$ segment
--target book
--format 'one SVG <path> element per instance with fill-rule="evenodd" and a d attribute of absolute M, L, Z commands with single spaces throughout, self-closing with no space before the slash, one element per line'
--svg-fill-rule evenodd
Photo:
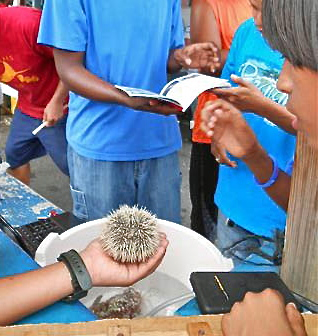
<path fill-rule="evenodd" d="M 163 103 L 171 104 L 184 112 L 198 96 L 205 91 L 217 88 L 227 88 L 231 87 L 230 83 L 227 80 L 201 74 L 197 73 L 192 73 L 175 79 L 167 83 L 160 92 L 159 94 L 147 90 L 123 86 L 115 85 L 116 88 L 126 93 L 128 96 L 133 97 L 146 98 L 158 100 Z"/>
<path fill-rule="evenodd" d="M 190 282 L 195 293 L 199 308 L 202 314 L 211 314 L 228 313 L 235 302 L 239 302 L 243 300 L 247 292 L 259 293 L 268 288 L 274 289 L 280 292 L 284 299 L 285 303 L 293 302 L 301 312 L 302 307 L 285 284 L 277 274 L 272 272 L 193 272 L 190 276 Z"/>

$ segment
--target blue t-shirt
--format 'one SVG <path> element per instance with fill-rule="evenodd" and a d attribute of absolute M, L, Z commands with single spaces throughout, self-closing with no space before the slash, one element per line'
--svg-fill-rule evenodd
<path fill-rule="evenodd" d="M 239 159 L 232 157 L 232 159 L 238 162 L 238 167 L 234 169 L 226 166 L 220 165 L 219 180 L 215 198 L 216 203 L 223 213 L 237 224 L 247 230 L 262 236 L 271 237 L 275 229 L 284 230 L 286 221 L 286 213 L 254 182 L 253 175 L 247 166 Z M 265 96 L 280 104 L 285 104 L 287 100 L 287 95 L 277 90 L 276 83 L 283 64 L 283 59 L 280 53 L 272 50 L 256 27 L 253 19 L 249 19 L 239 27 L 236 33 L 222 74 L 223 78 L 229 79 L 231 74 L 236 74 L 251 82 L 261 90 Z M 280 168 L 284 171 L 294 154 L 295 148 L 295 137 L 287 133 L 266 119 L 253 113 L 244 113 L 244 117 L 255 133 L 260 143 L 266 151 L 277 159 Z"/>
<path fill-rule="evenodd" d="M 68 51 L 85 52 L 85 67 L 92 73 L 112 84 L 135 87 L 159 92 L 167 80 L 167 62 L 170 50 L 184 45 L 180 0 L 121 0 L 46 0 L 44 7 L 38 40 L 38 42 Z M 98 160 L 115 161 L 131 161 L 165 156 L 181 148 L 181 137 L 179 127 L 175 116 L 168 117 L 140 111 L 136 111 L 123 106 L 93 101 L 71 92 L 67 125 L 67 140 L 78 154 Z"/>

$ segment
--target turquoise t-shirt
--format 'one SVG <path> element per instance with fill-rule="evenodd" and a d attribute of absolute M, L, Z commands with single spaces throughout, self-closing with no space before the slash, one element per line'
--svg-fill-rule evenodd
<path fill-rule="evenodd" d="M 238 162 L 238 167 L 234 169 L 226 166 L 220 165 L 219 180 L 215 198 L 216 203 L 223 213 L 241 227 L 253 233 L 267 237 L 271 237 L 275 229 L 285 230 L 286 214 L 266 193 L 263 189 L 254 182 L 253 175 L 246 165 L 239 159 L 232 157 L 232 159 Z M 276 83 L 284 61 L 280 53 L 272 50 L 256 27 L 253 19 L 249 19 L 239 27 L 236 33 L 222 74 L 223 78 L 229 79 L 231 74 L 236 74 L 251 82 L 259 88 L 265 96 L 281 104 L 286 104 L 288 96 L 277 90 Z M 277 159 L 280 168 L 284 170 L 294 155 L 296 138 L 281 129 L 266 119 L 253 113 L 246 112 L 244 116 L 248 123 L 254 131 L 259 141 L 266 151 Z"/>
<path fill-rule="evenodd" d="M 159 92 L 167 81 L 167 62 L 170 50 L 183 46 L 183 32 L 180 0 L 121 0 L 46 0 L 44 7 L 38 40 L 39 43 L 70 51 L 85 52 L 85 67 L 95 75 L 113 84 L 128 86 Z M 96 102 L 71 92 L 67 125 L 67 140 L 77 153 L 96 160 L 117 161 L 129 161 L 147 159 L 165 156 L 181 148 L 181 135 L 175 115 L 167 117 L 140 111 L 136 111 L 120 105 Z"/>

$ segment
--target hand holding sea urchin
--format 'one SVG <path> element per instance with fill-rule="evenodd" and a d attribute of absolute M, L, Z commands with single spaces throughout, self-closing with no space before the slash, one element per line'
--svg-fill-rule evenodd
<path fill-rule="evenodd" d="M 148 211 L 142 208 L 141 209 L 136 206 L 130 207 L 126 205 L 122 205 L 118 210 L 114 211 L 106 218 L 100 239 L 103 249 L 115 260 L 124 263 L 133 263 L 144 262 L 155 254 L 158 248 L 160 240 L 160 235 L 157 226 L 157 217 Z"/>

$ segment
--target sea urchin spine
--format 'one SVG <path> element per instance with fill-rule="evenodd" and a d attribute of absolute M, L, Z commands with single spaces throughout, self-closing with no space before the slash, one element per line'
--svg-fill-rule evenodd
<path fill-rule="evenodd" d="M 157 217 L 145 209 L 136 206 L 130 207 L 126 205 L 122 205 L 118 210 L 114 211 L 107 217 L 106 216 L 102 233 L 100 238 L 103 249 L 117 261 L 124 263 L 133 263 L 144 262 L 156 253 L 160 240 L 160 236 L 157 227 Z"/>

